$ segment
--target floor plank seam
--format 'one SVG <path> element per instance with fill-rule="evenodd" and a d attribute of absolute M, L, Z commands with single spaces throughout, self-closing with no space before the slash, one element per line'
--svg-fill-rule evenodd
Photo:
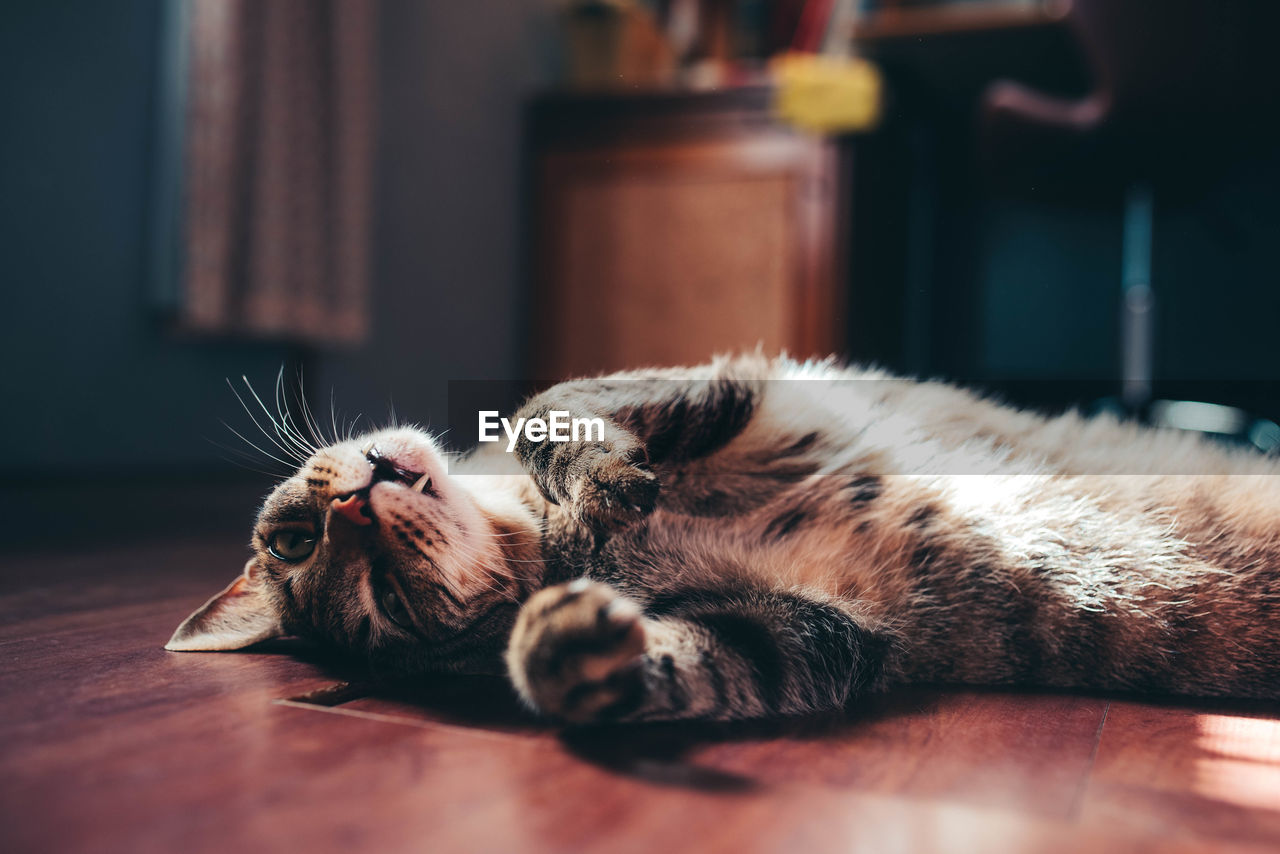
<path fill-rule="evenodd" d="M 429 730 L 442 731 L 498 740 L 505 742 L 527 740 L 527 736 L 516 735 L 437 722 L 401 717 L 374 712 L 333 706 L 320 705 L 288 699 L 274 699 L 272 704 L 332 714 Z"/>
<path fill-rule="evenodd" d="M 1097 728 L 1091 752 L 1067 816 L 1069 822 L 1075 823 L 1079 821 L 1082 812 L 1084 799 L 1089 786 L 1098 755 L 1103 734 L 1110 710 L 1111 702 L 1107 701 Z"/>

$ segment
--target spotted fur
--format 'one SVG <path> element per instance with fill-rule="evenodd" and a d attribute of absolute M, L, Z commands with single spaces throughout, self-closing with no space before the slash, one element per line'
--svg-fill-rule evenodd
<path fill-rule="evenodd" d="M 532 708 L 567 721 L 739 718 L 797 714 L 843 706 L 860 693 L 911 680 L 1278 698 L 1280 689 L 1280 462 L 1185 435 L 1070 414 L 1050 420 L 993 403 L 957 388 L 818 363 L 745 356 L 690 369 L 639 372 L 559 385 L 527 402 L 517 416 L 545 416 L 553 409 L 606 421 L 604 441 L 518 444 L 512 457 L 492 445 L 449 470 L 430 437 L 416 430 L 387 430 L 322 448 L 268 498 L 255 528 L 254 555 L 243 577 L 189 618 L 169 642 L 172 649 L 235 648 L 282 632 L 299 634 L 366 656 L 375 669 L 409 672 L 438 669 L 504 673 Z M 292 528 L 316 539 L 313 553 L 292 564 L 271 555 L 270 537 Z M 412 472 L 433 486 L 421 489 L 378 471 Z M 352 496 L 364 496 L 368 522 L 350 512 Z"/>

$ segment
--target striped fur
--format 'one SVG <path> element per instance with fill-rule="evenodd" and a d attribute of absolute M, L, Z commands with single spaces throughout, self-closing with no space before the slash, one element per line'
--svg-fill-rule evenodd
<path fill-rule="evenodd" d="M 860 693 L 907 681 L 943 681 L 1277 698 L 1280 689 L 1280 462 L 1182 435 L 1069 414 L 1051 420 L 1003 407 L 956 388 L 821 364 L 744 356 L 690 369 L 639 372 L 557 386 L 527 402 L 518 416 L 544 416 L 552 409 L 607 420 L 604 442 L 518 443 L 514 460 L 491 445 L 449 473 L 430 438 L 414 430 L 387 431 L 325 448 L 267 499 L 254 536 L 255 555 L 243 579 L 184 622 L 171 648 L 228 648 L 241 625 L 245 644 L 264 637 L 264 623 L 367 655 L 376 669 L 505 672 L 531 707 L 568 721 L 738 718 L 797 714 L 843 706 Z M 351 525 L 333 511 L 333 500 L 369 484 L 368 442 L 407 470 L 430 473 L 435 495 L 421 494 L 400 483 L 374 483 L 368 495 L 374 526 Z M 303 562 L 284 564 L 267 552 L 267 537 L 289 524 L 315 533 L 317 549 Z M 406 607 L 399 623 L 381 606 L 390 588 Z"/>

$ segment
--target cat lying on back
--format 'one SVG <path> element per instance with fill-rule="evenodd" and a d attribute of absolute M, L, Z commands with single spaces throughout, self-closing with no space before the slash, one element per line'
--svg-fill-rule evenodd
<path fill-rule="evenodd" d="M 387 429 L 318 450 L 264 502 L 253 537 L 253 554 L 242 576 L 183 623 L 166 647 L 173 650 L 227 650 L 292 633 L 358 653 L 379 670 L 505 672 L 521 697 L 540 712 L 569 721 L 742 718 L 797 714 L 842 706 L 859 693 L 910 680 L 1009 684 L 1278 698 L 1280 686 L 1280 460 L 1214 446 L 1200 438 L 1067 414 L 1051 420 L 1000 406 L 954 388 L 817 364 L 746 357 L 686 370 L 645 371 L 559 385 L 531 399 L 517 415 L 545 417 L 553 410 L 606 421 L 604 441 L 536 442 L 522 435 L 512 456 L 491 444 L 451 470 L 431 437 L 415 429 Z M 502 457 L 511 461 L 511 474 L 490 474 Z"/>

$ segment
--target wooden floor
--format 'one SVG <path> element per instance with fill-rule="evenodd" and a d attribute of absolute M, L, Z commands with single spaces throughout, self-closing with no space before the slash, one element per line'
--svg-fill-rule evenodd
<path fill-rule="evenodd" d="M 566 733 L 521 716 L 501 683 L 461 679 L 427 681 L 412 692 L 333 687 L 344 676 L 310 659 L 305 648 L 284 642 L 252 654 L 174 654 L 161 648 L 175 624 L 238 570 L 242 552 L 230 545 L 183 544 L 55 556 L 4 558 L 0 578 L 0 852 L 399 851 L 911 851 L 1276 850 L 1280 845 L 1280 707 L 1178 704 L 1080 696 L 941 689 L 902 691 L 837 718 L 737 727 L 669 726 Z"/>

